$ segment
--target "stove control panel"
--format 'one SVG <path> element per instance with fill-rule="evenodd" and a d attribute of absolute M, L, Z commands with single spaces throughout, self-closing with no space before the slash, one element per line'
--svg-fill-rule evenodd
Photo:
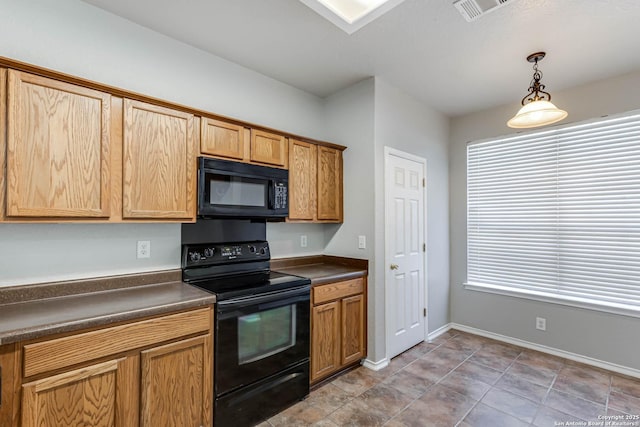
<path fill-rule="evenodd" d="M 253 261 L 268 261 L 270 257 L 268 242 L 264 241 L 257 241 L 255 242 L 246 242 L 214 244 L 183 245 L 182 262 L 183 268 L 187 267 L 239 263 Z"/>

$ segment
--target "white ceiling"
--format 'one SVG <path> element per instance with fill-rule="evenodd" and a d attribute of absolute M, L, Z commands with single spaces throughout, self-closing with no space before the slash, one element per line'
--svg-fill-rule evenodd
<path fill-rule="evenodd" d="M 524 58 L 533 51 L 545 50 L 548 56 L 539 64 L 544 76 L 542 81 L 550 92 L 613 76 L 640 70 L 640 0 L 512 0 L 506 5 L 471 23 L 466 22 L 453 6 L 453 0 L 406 0 L 386 14 L 350 36 L 297 0 L 82 0 L 159 32 L 319 96 L 325 97 L 369 76 L 378 76 L 441 112 L 454 116 L 508 103 L 516 105 L 525 94 L 532 75 L 531 65 Z"/>

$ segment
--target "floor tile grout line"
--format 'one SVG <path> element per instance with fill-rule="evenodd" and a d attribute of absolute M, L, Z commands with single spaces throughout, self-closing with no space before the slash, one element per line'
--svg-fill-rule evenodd
<path fill-rule="evenodd" d="M 481 397 L 477 400 L 475 402 L 463 415 L 458 421 L 455 425 L 457 426 L 461 424 L 469 414 L 480 402 L 484 397 L 491 389 L 490 387 L 486 392 L 483 393 Z M 446 375 L 439 380 L 437 384 L 439 384 L 441 380 L 447 377 L 459 367 L 466 362 L 470 360 L 473 355 L 475 354 L 482 348 L 483 344 L 479 348 L 474 351 L 462 362 L 453 369 Z M 459 374 L 467 378 L 472 380 L 476 380 L 468 377 L 463 374 Z M 443 387 L 447 387 L 444 384 Z M 477 381 L 484 382 L 479 380 Z M 493 387 L 493 385 L 490 386 Z M 500 376 L 498 379 L 499 380 Z"/>
<path fill-rule="evenodd" d="M 524 351 L 524 348 L 512 361 L 509 365 L 502 373 L 486 392 L 485 392 L 482 397 L 474 406 L 475 408 L 488 393 L 495 388 L 499 389 L 512 394 L 516 396 L 527 400 L 537 405 L 536 411 L 530 423 L 528 424 L 533 425 L 539 411 L 542 406 L 542 402 L 535 402 L 532 400 L 525 397 L 501 388 L 497 385 L 500 381 L 507 373 L 507 372 L 513 365 Z M 507 413 L 499 409 L 485 403 L 483 403 L 493 409 L 503 413 L 521 421 L 527 423 L 524 420 L 516 416 Z M 467 413 L 465 417 L 469 414 Z M 471 412 L 472 408 L 469 412 Z M 555 382 L 555 376 L 554 379 Z"/>
<path fill-rule="evenodd" d="M 388 424 L 392 420 L 406 410 L 410 406 L 418 400 L 423 396 L 435 385 L 439 383 L 439 381 L 433 383 L 421 394 L 406 405 L 392 417 L 383 424 L 384 425 Z M 425 356 L 442 347 L 444 344 L 441 343 L 434 348 L 425 353 L 420 357 L 406 365 L 395 373 L 392 375 L 396 375 L 399 372 L 403 370 L 410 365 L 421 359 Z M 458 335 L 455 335 L 446 340 L 447 341 Z M 432 344 L 431 342 L 427 344 Z"/>
<path fill-rule="evenodd" d="M 391 421 L 391 420 L 399 415 L 428 392 L 433 386 L 440 384 L 441 381 L 452 373 L 456 369 L 468 360 L 477 350 L 469 355 L 461 362 L 452 369 L 445 375 L 435 382 L 430 385 L 422 394 L 414 399 L 399 411 L 395 415 L 385 422 L 385 425 Z M 397 372 L 399 372 L 407 367 L 412 364 L 421 359 L 425 356 L 444 346 L 443 342 L 436 347 L 432 349 L 417 359 L 411 362 L 404 367 Z M 444 342 L 446 342 L 455 337 L 459 335 L 457 334 L 450 337 Z M 464 418 L 462 416 L 460 423 Z M 447 387 L 444 384 L 443 387 Z"/>
<path fill-rule="evenodd" d="M 613 384 L 613 375 L 610 375 L 609 378 L 609 391 L 608 391 L 606 400 L 605 405 L 605 414 L 603 415 L 608 415 L 609 409 L 609 402 L 612 390 Z"/>
<path fill-rule="evenodd" d="M 421 359 L 426 355 L 434 351 L 442 346 L 442 344 L 440 344 L 425 353 L 421 356 L 410 362 L 406 365 L 387 377 L 379 381 L 374 385 L 368 388 L 361 393 L 356 396 L 352 396 L 349 401 L 354 400 L 374 387 L 378 385 L 383 383 L 391 377 L 397 374 L 404 369 L 410 365 Z M 414 399 L 386 421 L 383 425 L 385 425 L 402 412 L 426 393 L 435 383 L 433 383 L 419 396 Z M 346 402 L 345 404 L 336 409 L 324 418 L 327 418 L 334 413 L 347 404 Z M 363 403 L 367 406 L 370 407 L 366 402 Z M 420 343 L 411 348 L 417 347 Z M 342 391 L 347 391 L 341 388 Z M 402 352 L 398 357 L 403 354 Z M 432 344 L 431 342 L 426 344 Z M 408 349 L 407 352 L 412 349 Z M 340 388 L 337 384 L 336 386 Z"/>
<path fill-rule="evenodd" d="M 554 377 L 552 381 L 548 387 L 539 405 L 533 420 L 532 422 L 532 426 L 533 424 L 537 418 L 542 409 L 546 407 L 546 401 L 558 377 L 559 373 L 563 368 L 566 365 L 563 361 L 563 366 L 556 372 L 554 373 Z"/>

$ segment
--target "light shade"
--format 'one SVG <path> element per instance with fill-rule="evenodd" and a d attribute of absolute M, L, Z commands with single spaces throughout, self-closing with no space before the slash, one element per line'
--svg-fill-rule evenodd
<path fill-rule="evenodd" d="M 512 128 L 529 128 L 552 124 L 566 118 L 568 114 L 566 111 L 558 109 L 554 104 L 549 101 L 542 100 L 538 100 L 526 104 L 520 109 L 516 115 L 507 122 L 507 125 Z"/>

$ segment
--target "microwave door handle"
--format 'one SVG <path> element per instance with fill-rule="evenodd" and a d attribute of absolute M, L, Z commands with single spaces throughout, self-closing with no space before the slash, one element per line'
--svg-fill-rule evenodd
<path fill-rule="evenodd" d="M 268 209 L 275 209 L 275 183 L 273 180 L 269 180 L 268 191 Z"/>

